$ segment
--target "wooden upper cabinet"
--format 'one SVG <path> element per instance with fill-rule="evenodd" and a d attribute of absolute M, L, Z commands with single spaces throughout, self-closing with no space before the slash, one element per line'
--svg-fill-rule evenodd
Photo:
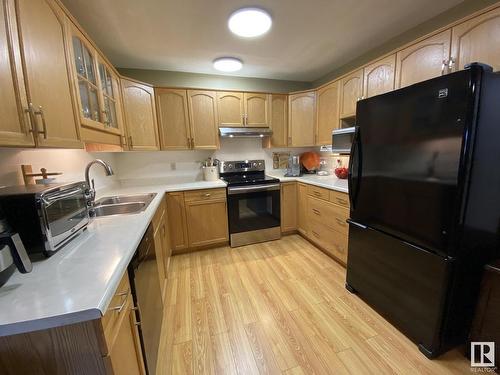
<path fill-rule="evenodd" d="M 28 107 L 27 99 L 23 79 L 23 75 L 19 50 L 19 42 L 13 4 L 9 1 L 3 1 L 0 7 L 0 44 L 2 47 L 0 50 L 0 85 L 1 89 L 0 94 L 0 146 L 34 146 L 35 142 L 31 130 L 31 125 L 29 115 L 25 111 Z"/>
<path fill-rule="evenodd" d="M 212 91 L 192 90 L 188 90 L 188 99 L 191 139 L 191 147 L 195 149 L 217 149 L 219 145 L 218 129 L 217 122 L 218 118 L 217 98 L 216 93 Z"/>
<path fill-rule="evenodd" d="M 106 131 L 117 134 L 123 134 L 123 118 L 120 81 L 118 76 L 111 67 L 99 56 L 97 57 L 100 95 L 100 99 L 103 105 L 103 109 L 101 110 L 103 123 Z"/>
<path fill-rule="evenodd" d="M 71 25 L 71 32 L 69 38 L 71 41 L 71 47 L 73 65 L 73 69 L 75 76 L 74 80 L 76 88 L 78 100 L 80 121 L 82 125 L 100 127 L 103 125 L 102 116 L 103 105 L 99 97 L 99 78 L 97 72 L 97 52 L 90 44 L 76 26 Z"/>
<path fill-rule="evenodd" d="M 83 146 L 79 139 L 78 113 L 74 101 L 71 74 L 71 65 L 66 28 L 66 19 L 61 9 L 55 0 L 17 0 L 17 17 L 22 49 L 23 62 L 29 102 L 32 103 L 31 119 L 35 130 L 35 137 L 38 146 L 47 147 L 81 148 Z"/>
<path fill-rule="evenodd" d="M 270 117 L 270 112 L 269 108 L 271 95 L 269 94 L 251 93 L 244 93 L 244 122 L 245 126 L 252 127 L 268 127 L 270 123 L 269 119 Z"/>
<path fill-rule="evenodd" d="M 235 92 L 217 92 L 217 104 L 219 120 L 218 123 L 220 127 L 244 127 L 244 102 L 243 93 Z"/>
<path fill-rule="evenodd" d="M 191 137 L 189 125 L 188 105 L 187 94 L 186 90 L 156 88 L 155 93 L 159 130 L 160 134 L 161 148 L 165 150 L 172 149 L 189 149 L 191 144 L 190 139 Z"/>
<path fill-rule="evenodd" d="M 382 94 L 394 90 L 395 77 L 396 55 L 393 54 L 375 62 L 369 65 L 364 68 L 364 84 L 363 89 L 364 97 L 366 98 Z"/>
<path fill-rule="evenodd" d="M 356 108 L 357 102 L 362 98 L 363 94 L 363 69 L 356 71 L 345 77 L 340 81 L 340 118 L 354 117 L 356 113 Z"/>
<path fill-rule="evenodd" d="M 464 65 L 474 62 L 484 63 L 492 66 L 494 71 L 500 71 L 500 41 L 500 7 L 490 11 L 463 23 L 457 26 L 452 29 L 452 39 L 451 66 L 454 71 L 464 69 Z"/>
<path fill-rule="evenodd" d="M 273 94 L 271 100 L 271 122 L 270 126 L 273 132 L 270 141 L 272 147 L 287 147 L 288 114 L 288 95 L 281 95 Z"/>
<path fill-rule="evenodd" d="M 289 96 L 289 116 L 288 139 L 288 146 L 295 147 L 300 147 L 315 146 L 315 141 L 316 97 L 315 92 L 303 92 L 305 93 L 294 94 Z"/>
<path fill-rule="evenodd" d="M 151 86 L 126 79 L 121 79 L 123 94 L 124 108 L 129 147 L 132 150 L 159 150 L 159 145 L 155 105 L 154 92 Z"/>
<path fill-rule="evenodd" d="M 396 66 L 397 64 L 395 88 L 401 88 L 407 86 L 442 75 L 446 73 L 450 54 L 450 50 L 451 30 L 446 30 L 442 32 L 404 49 L 398 52 L 396 58 Z"/>
<path fill-rule="evenodd" d="M 316 144 L 323 145 L 331 144 L 332 140 L 332 130 L 339 127 L 339 99 L 340 95 L 339 86 L 339 80 L 317 90 L 317 135 Z"/>

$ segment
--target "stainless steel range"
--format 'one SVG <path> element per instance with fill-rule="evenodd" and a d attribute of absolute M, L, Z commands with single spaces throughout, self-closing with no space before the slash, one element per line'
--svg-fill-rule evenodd
<path fill-rule="evenodd" d="M 265 160 L 244 160 L 242 161 L 227 161 L 219 163 L 220 176 L 227 184 L 228 217 L 231 248 L 248 244 L 278 239 L 281 237 L 280 196 L 280 180 L 265 175 Z"/>

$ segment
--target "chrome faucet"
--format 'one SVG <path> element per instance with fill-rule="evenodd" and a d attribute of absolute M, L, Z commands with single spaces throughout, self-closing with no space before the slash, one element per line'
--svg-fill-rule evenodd
<path fill-rule="evenodd" d="M 86 183 L 89 188 L 89 193 L 92 204 L 93 207 L 93 205 L 96 193 L 95 190 L 95 184 L 94 179 L 90 180 L 89 171 L 90 173 L 90 168 L 95 164 L 100 164 L 105 170 L 106 176 L 110 176 L 114 174 L 114 173 L 110 165 L 104 161 L 100 159 L 95 159 L 87 164 L 85 171 L 85 179 Z"/>

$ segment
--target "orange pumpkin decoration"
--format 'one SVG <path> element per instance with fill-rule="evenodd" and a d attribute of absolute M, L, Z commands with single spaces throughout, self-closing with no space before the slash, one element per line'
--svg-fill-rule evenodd
<path fill-rule="evenodd" d="M 320 163 L 320 156 L 318 153 L 314 152 L 306 152 L 300 155 L 300 161 L 304 168 L 308 170 L 309 171 L 314 171 L 318 169 L 319 169 Z"/>

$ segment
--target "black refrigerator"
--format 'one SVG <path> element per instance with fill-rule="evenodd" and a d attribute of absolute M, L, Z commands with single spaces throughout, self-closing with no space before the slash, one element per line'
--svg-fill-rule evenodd
<path fill-rule="evenodd" d="M 417 344 L 425 355 L 432 358 L 465 341 L 474 311 L 484 264 L 499 255 L 500 241 L 500 76 L 484 65 L 472 64 L 463 70 L 358 102 L 356 117 L 356 130 L 351 151 L 349 180 L 350 216 L 346 288 L 360 297 Z"/>

